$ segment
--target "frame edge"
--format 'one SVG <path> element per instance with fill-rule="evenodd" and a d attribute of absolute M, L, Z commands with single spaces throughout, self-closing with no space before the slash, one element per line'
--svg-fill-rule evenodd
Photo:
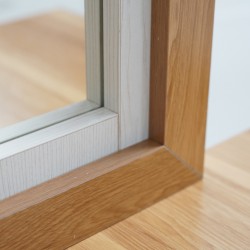
<path fill-rule="evenodd" d="M 34 190 L 26 191 L 1 203 L 1 226 L 0 249 L 44 249 L 48 248 L 59 249 L 68 247 L 130 216 L 197 181 L 201 178 L 187 168 L 168 151 L 165 147 L 151 141 L 147 141 L 124 150 L 90 165 L 81 168 L 72 173 L 41 185 Z M 34 197 L 39 197 L 40 201 L 35 200 Z M 73 175 L 78 178 L 72 179 Z"/>

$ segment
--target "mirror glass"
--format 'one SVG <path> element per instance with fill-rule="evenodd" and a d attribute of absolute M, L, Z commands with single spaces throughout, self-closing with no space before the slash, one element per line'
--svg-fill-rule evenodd
<path fill-rule="evenodd" d="M 94 44 L 101 45 L 100 20 L 93 20 L 100 9 L 100 2 L 94 1 L 72 0 L 74 1 L 62 0 L 37 1 L 33 0 L 0 0 L 0 144 L 23 135 L 68 119 L 99 107 L 101 103 L 101 78 L 92 83 L 93 77 L 87 73 L 93 71 L 91 65 L 95 64 L 95 76 L 101 75 L 97 60 L 100 64 L 100 48 L 93 48 Z M 94 53 L 96 58 L 88 58 Z"/>

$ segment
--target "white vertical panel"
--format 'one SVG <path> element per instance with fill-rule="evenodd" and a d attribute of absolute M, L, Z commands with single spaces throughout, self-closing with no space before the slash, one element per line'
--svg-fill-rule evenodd
<path fill-rule="evenodd" d="M 102 97 L 103 93 L 102 88 L 103 81 L 102 76 L 102 70 L 103 64 L 102 57 L 103 59 L 102 52 L 103 54 L 102 47 L 103 47 L 102 42 L 102 17 L 101 0 L 85 0 L 84 5 L 85 3 L 85 40 L 86 62 L 86 68 L 87 76 L 86 74 L 87 86 L 87 98 L 89 101 L 97 103 L 100 106 L 102 103 Z"/>
<path fill-rule="evenodd" d="M 120 39 L 120 14 L 121 0 L 104 0 L 103 4 L 104 18 L 103 23 L 104 29 L 103 27 L 104 35 L 104 87 L 105 85 L 104 92 L 104 106 L 109 109 L 116 113 L 120 113 L 120 72 L 121 68 L 120 61 L 120 48 L 121 44 Z"/>
<path fill-rule="evenodd" d="M 104 0 L 104 51 L 105 87 L 109 90 L 105 95 L 105 107 L 119 113 L 119 139 L 120 150 L 144 140 L 148 138 L 149 124 L 149 94 L 150 72 L 150 51 L 151 29 L 151 0 Z"/>
<path fill-rule="evenodd" d="M 123 0 L 121 8 L 121 90 L 120 88 L 121 96 L 120 125 L 120 148 L 122 149 L 139 142 L 148 138 L 149 124 L 149 95 L 150 73 L 150 51 L 151 29 L 151 0 Z"/>

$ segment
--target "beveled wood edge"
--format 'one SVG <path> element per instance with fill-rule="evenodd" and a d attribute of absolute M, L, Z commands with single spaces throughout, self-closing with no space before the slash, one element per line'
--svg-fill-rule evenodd
<path fill-rule="evenodd" d="M 46 200 L 68 191 L 71 189 L 88 182 L 98 177 L 108 173 L 123 166 L 157 151 L 164 147 L 155 142 L 148 140 L 134 146 L 121 151 L 79 168 L 61 176 L 34 187 L 28 190 L 11 197 L 0 202 L 0 219 L 7 217 L 23 210 L 30 207 L 40 203 Z"/>
<path fill-rule="evenodd" d="M 68 247 L 120 221 L 201 179 L 198 174 L 180 161 L 165 147 L 149 140 L 114 154 L 101 160 L 78 169 L 67 174 L 12 197 L 0 203 L 0 211 L 1 217 L 0 226 L 1 230 L 0 239 L 0 249 L 39 249 L 48 248 L 59 249 Z"/>

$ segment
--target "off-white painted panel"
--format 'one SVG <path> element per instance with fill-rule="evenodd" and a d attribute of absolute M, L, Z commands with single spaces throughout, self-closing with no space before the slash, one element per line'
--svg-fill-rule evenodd
<path fill-rule="evenodd" d="M 104 0 L 104 80 L 106 92 L 105 93 L 105 107 L 119 114 L 119 148 L 123 149 L 144 140 L 148 138 L 149 124 L 149 94 L 150 72 L 150 51 L 151 29 L 151 0 Z"/>
<path fill-rule="evenodd" d="M 25 190 L 56 177 L 108 155 L 118 151 L 118 116 L 110 111 L 103 108 L 84 115 L 45 129 L 29 135 L 4 144 L 0 148 L 0 200 L 4 199 L 17 193 Z M 20 153 L 11 154 L 19 148 Z"/>
<path fill-rule="evenodd" d="M 86 61 L 86 68 L 87 76 L 86 74 L 87 84 L 87 98 L 89 101 L 97 103 L 100 107 L 102 104 L 103 86 L 103 81 L 102 77 L 103 71 L 102 66 L 103 68 L 102 55 L 103 51 L 102 50 L 102 18 L 102 6 L 100 0 L 85 0 L 85 39 Z"/>
<path fill-rule="evenodd" d="M 120 36 L 120 16 L 121 0 L 104 0 L 103 8 L 104 14 L 103 26 L 104 36 L 104 82 L 105 86 L 104 93 L 104 103 L 105 107 L 113 111 L 113 112 L 120 113 L 120 72 L 121 68 L 120 59 L 120 51 L 121 47 Z"/>
<path fill-rule="evenodd" d="M 135 144 L 148 138 L 149 124 L 149 94 L 150 72 L 150 51 L 151 29 L 151 0 L 125 0 L 121 2 L 121 78 L 120 89 L 121 97 L 120 124 L 120 150 L 134 144 Z"/>
<path fill-rule="evenodd" d="M 108 49 L 105 53 L 105 60 L 110 61 L 109 68 L 105 70 L 106 77 L 104 83 L 105 95 L 111 99 L 105 99 L 105 108 L 100 109 L 69 120 L 53 126 L 4 144 L 5 148 L 0 144 L 0 199 L 5 198 L 70 171 L 78 167 L 144 140 L 148 138 L 149 100 L 149 84 L 150 48 L 151 0 L 104 0 L 104 19 L 107 25 L 108 35 L 104 34 L 104 50 Z M 93 74 L 89 84 L 101 83 L 95 79 L 102 76 Z M 106 109 L 114 110 L 118 115 L 112 112 Z M 106 4 L 110 4 L 108 9 Z"/>

